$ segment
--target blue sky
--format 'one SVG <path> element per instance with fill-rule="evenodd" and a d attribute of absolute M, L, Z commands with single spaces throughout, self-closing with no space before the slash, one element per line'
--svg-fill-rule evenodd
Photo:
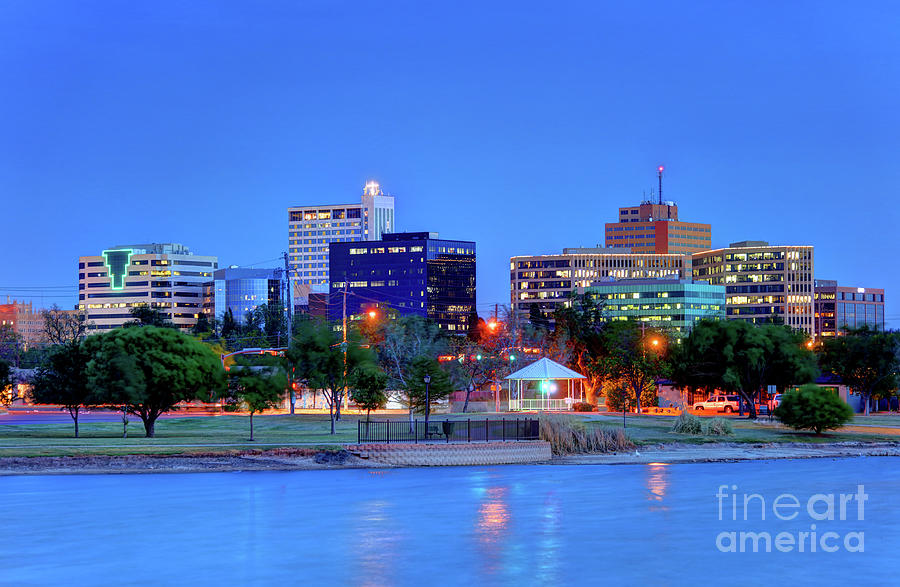
<path fill-rule="evenodd" d="M 656 164 L 666 164 L 665 197 L 677 200 L 682 220 L 712 223 L 714 247 L 749 238 L 815 246 L 816 275 L 853 286 L 886 287 L 891 325 L 900 326 L 897 228 L 900 143 L 900 48 L 896 33 L 900 7 L 897 3 L 765 2 L 379 2 L 299 1 L 227 2 L 48 2 L 7 0 L 0 5 L 0 183 L 6 247 L 0 261 L 0 294 L 69 306 L 76 302 L 77 257 L 123 242 L 183 242 L 199 254 L 218 254 L 221 264 L 247 265 L 276 258 L 286 249 L 286 207 L 355 200 L 370 177 L 396 196 L 398 229 L 439 231 L 443 237 L 478 241 L 479 310 L 508 301 L 508 257 L 603 243 L 603 224 L 654 187 Z"/>

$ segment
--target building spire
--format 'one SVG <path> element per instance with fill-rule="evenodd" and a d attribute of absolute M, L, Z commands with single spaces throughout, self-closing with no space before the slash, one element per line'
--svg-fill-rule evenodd
<path fill-rule="evenodd" d="M 659 205 L 663 205 L 662 192 L 662 177 L 664 169 L 664 166 L 660 165 L 657 169 L 658 173 L 658 189 Z"/>

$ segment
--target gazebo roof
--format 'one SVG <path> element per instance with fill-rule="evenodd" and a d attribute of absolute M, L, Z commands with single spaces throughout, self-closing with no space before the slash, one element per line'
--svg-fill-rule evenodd
<path fill-rule="evenodd" d="M 570 379 L 586 379 L 586 377 L 558 363 L 547 358 L 543 358 L 505 377 L 508 380 L 547 380 Z"/>

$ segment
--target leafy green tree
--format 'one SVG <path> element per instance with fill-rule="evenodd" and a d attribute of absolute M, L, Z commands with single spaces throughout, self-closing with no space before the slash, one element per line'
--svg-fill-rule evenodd
<path fill-rule="evenodd" d="M 557 335 L 569 350 L 569 366 L 586 377 L 585 386 L 589 402 L 595 402 L 604 378 L 609 375 L 602 370 L 602 359 L 606 358 L 609 339 L 604 335 L 607 323 L 604 313 L 604 303 L 587 294 L 574 294 L 570 297 L 568 306 L 555 310 L 554 315 Z"/>
<path fill-rule="evenodd" d="M 253 415 L 268 409 L 276 407 L 283 398 L 288 384 L 287 377 L 283 369 L 277 366 L 262 366 L 238 365 L 231 368 L 228 375 L 229 383 L 225 400 L 226 404 L 249 411 L 250 441 L 254 441 Z"/>
<path fill-rule="evenodd" d="M 806 347 L 804 334 L 790 330 L 787 326 L 774 324 L 755 325 L 739 320 L 720 321 L 702 320 L 694 326 L 676 354 L 671 376 L 678 387 L 724 391 L 740 395 L 748 407 L 749 418 L 756 419 L 755 401 L 760 390 L 766 385 L 776 385 L 783 389 L 792 384 L 803 384 L 813 381 L 817 373 L 814 355 Z"/>
<path fill-rule="evenodd" d="M 634 404 L 637 413 L 641 412 L 642 404 L 648 402 L 656 402 L 656 381 L 669 373 L 667 355 L 669 341 L 663 332 L 647 328 L 633 320 L 609 322 L 603 332 L 603 341 L 604 351 L 592 368 L 593 372 L 601 374 L 605 377 L 618 380 L 621 385 L 616 388 L 627 389 L 630 393 L 629 404 Z"/>
<path fill-rule="evenodd" d="M 825 430 L 840 428 L 854 416 L 851 408 L 833 392 L 813 384 L 806 384 L 797 389 L 788 391 L 783 396 L 781 402 L 774 412 L 774 416 L 787 426 L 796 429 L 806 429 L 813 430 L 818 436 Z"/>
<path fill-rule="evenodd" d="M 198 316 L 197 320 L 195 324 L 192 328 L 192 333 L 196 335 L 204 335 L 212 333 L 213 329 L 210 321 L 205 313 L 201 312 Z"/>
<path fill-rule="evenodd" d="M 38 368 L 32 382 L 31 398 L 35 403 L 59 405 L 68 412 L 73 421 L 75 438 L 79 438 L 79 413 L 82 408 L 100 403 L 92 392 L 89 384 L 86 367 L 90 357 L 83 342 L 75 340 L 54 347 L 45 364 Z"/>
<path fill-rule="evenodd" d="M 131 327 L 150 326 L 175 329 L 176 325 L 169 319 L 169 316 L 157 308 L 146 305 L 132 307 L 130 313 L 134 320 L 124 323 L 124 327 Z"/>
<path fill-rule="evenodd" d="M 221 335 L 230 350 L 237 350 L 237 343 L 240 336 L 240 326 L 234 318 L 231 308 L 228 308 L 225 312 L 222 319 Z"/>
<path fill-rule="evenodd" d="M 24 342 L 21 336 L 14 328 L 11 324 L 2 324 L 0 327 L 0 358 L 17 367 L 20 365 L 20 358 L 24 348 Z"/>
<path fill-rule="evenodd" d="M 354 385 L 351 394 L 351 399 L 361 408 L 366 410 L 366 422 L 368 426 L 371 410 L 385 407 L 388 398 L 386 392 L 388 377 L 380 368 L 373 364 L 366 364 L 356 368 L 354 375 Z"/>
<path fill-rule="evenodd" d="M 529 316 L 528 321 L 533 328 L 540 329 L 549 330 L 549 321 L 543 311 L 542 312 L 537 303 L 533 303 L 529 305 Z"/>
<path fill-rule="evenodd" d="M 843 335 L 827 339 L 823 343 L 821 362 L 823 370 L 834 373 L 851 389 L 863 398 L 865 406 L 865 413 L 869 415 L 871 398 L 884 397 L 894 392 L 900 382 L 900 334 L 875 330 L 866 325 L 860 328 L 846 330 Z"/>
<path fill-rule="evenodd" d="M 176 409 L 179 402 L 200 398 L 206 399 L 220 390 L 224 384 L 224 370 L 217 355 L 206 345 L 174 329 L 154 326 L 117 329 L 87 338 L 84 344 L 90 359 L 87 365 L 88 380 L 100 403 L 122 403 L 123 399 L 127 400 L 127 412 L 136 415 L 142 420 L 147 437 L 154 437 L 156 420 L 163 414 Z M 126 366 L 136 372 L 126 390 L 119 381 Z"/>
<path fill-rule="evenodd" d="M 370 349 L 362 348 L 357 331 L 349 331 L 346 346 L 346 363 L 344 348 L 339 332 L 334 329 L 330 323 L 317 320 L 306 320 L 301 322 L 297 332 L 286 355 L 297 379 L 305 381 L 308 388 L 322 390 L 329 408 L 331 424 L 331 434 L 335 433 L 335 421 L 340 420 L 340 408 L 345 396 L 346 390 L 353 382 L 353 375 L 361 365 L 375 362 Z"/>
<path fill-rule="evenodd" d="M 444 399 L 452 393 L 453 387 L 450 376 L 441 366 L 438 360 L 430 356 L 421 355 L 411 360 L 407 381 L 407 396 L 409 400 L 411 409 L 423 412 L 430 411 L 430 406 L 437 401 Z M 428 385 L 428 404 L 426 407 L 426 385 L 424 381 L 426 375 L 430 376 L 430 381 Z"/>

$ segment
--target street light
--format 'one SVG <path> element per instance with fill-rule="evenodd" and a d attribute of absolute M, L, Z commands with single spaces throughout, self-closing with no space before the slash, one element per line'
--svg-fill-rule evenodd
<path fill-rule="evenodd" d="M 375 320 L 373 319 L 377 318 L 377 311 L 373 309 L 372 309 L 368 311 L 368 316 L 369 318 Z"/>
<path fill-rule="evenodd" d="M 425 411 L 425 438 L 427 441 L 428 435 L 428 428 L 430 407 L 429 394 L 429 388 L 431 379 L 430 375 L 426 373 L 423 379 L 425 384 L 425 404 L 426 402 Z"/>

